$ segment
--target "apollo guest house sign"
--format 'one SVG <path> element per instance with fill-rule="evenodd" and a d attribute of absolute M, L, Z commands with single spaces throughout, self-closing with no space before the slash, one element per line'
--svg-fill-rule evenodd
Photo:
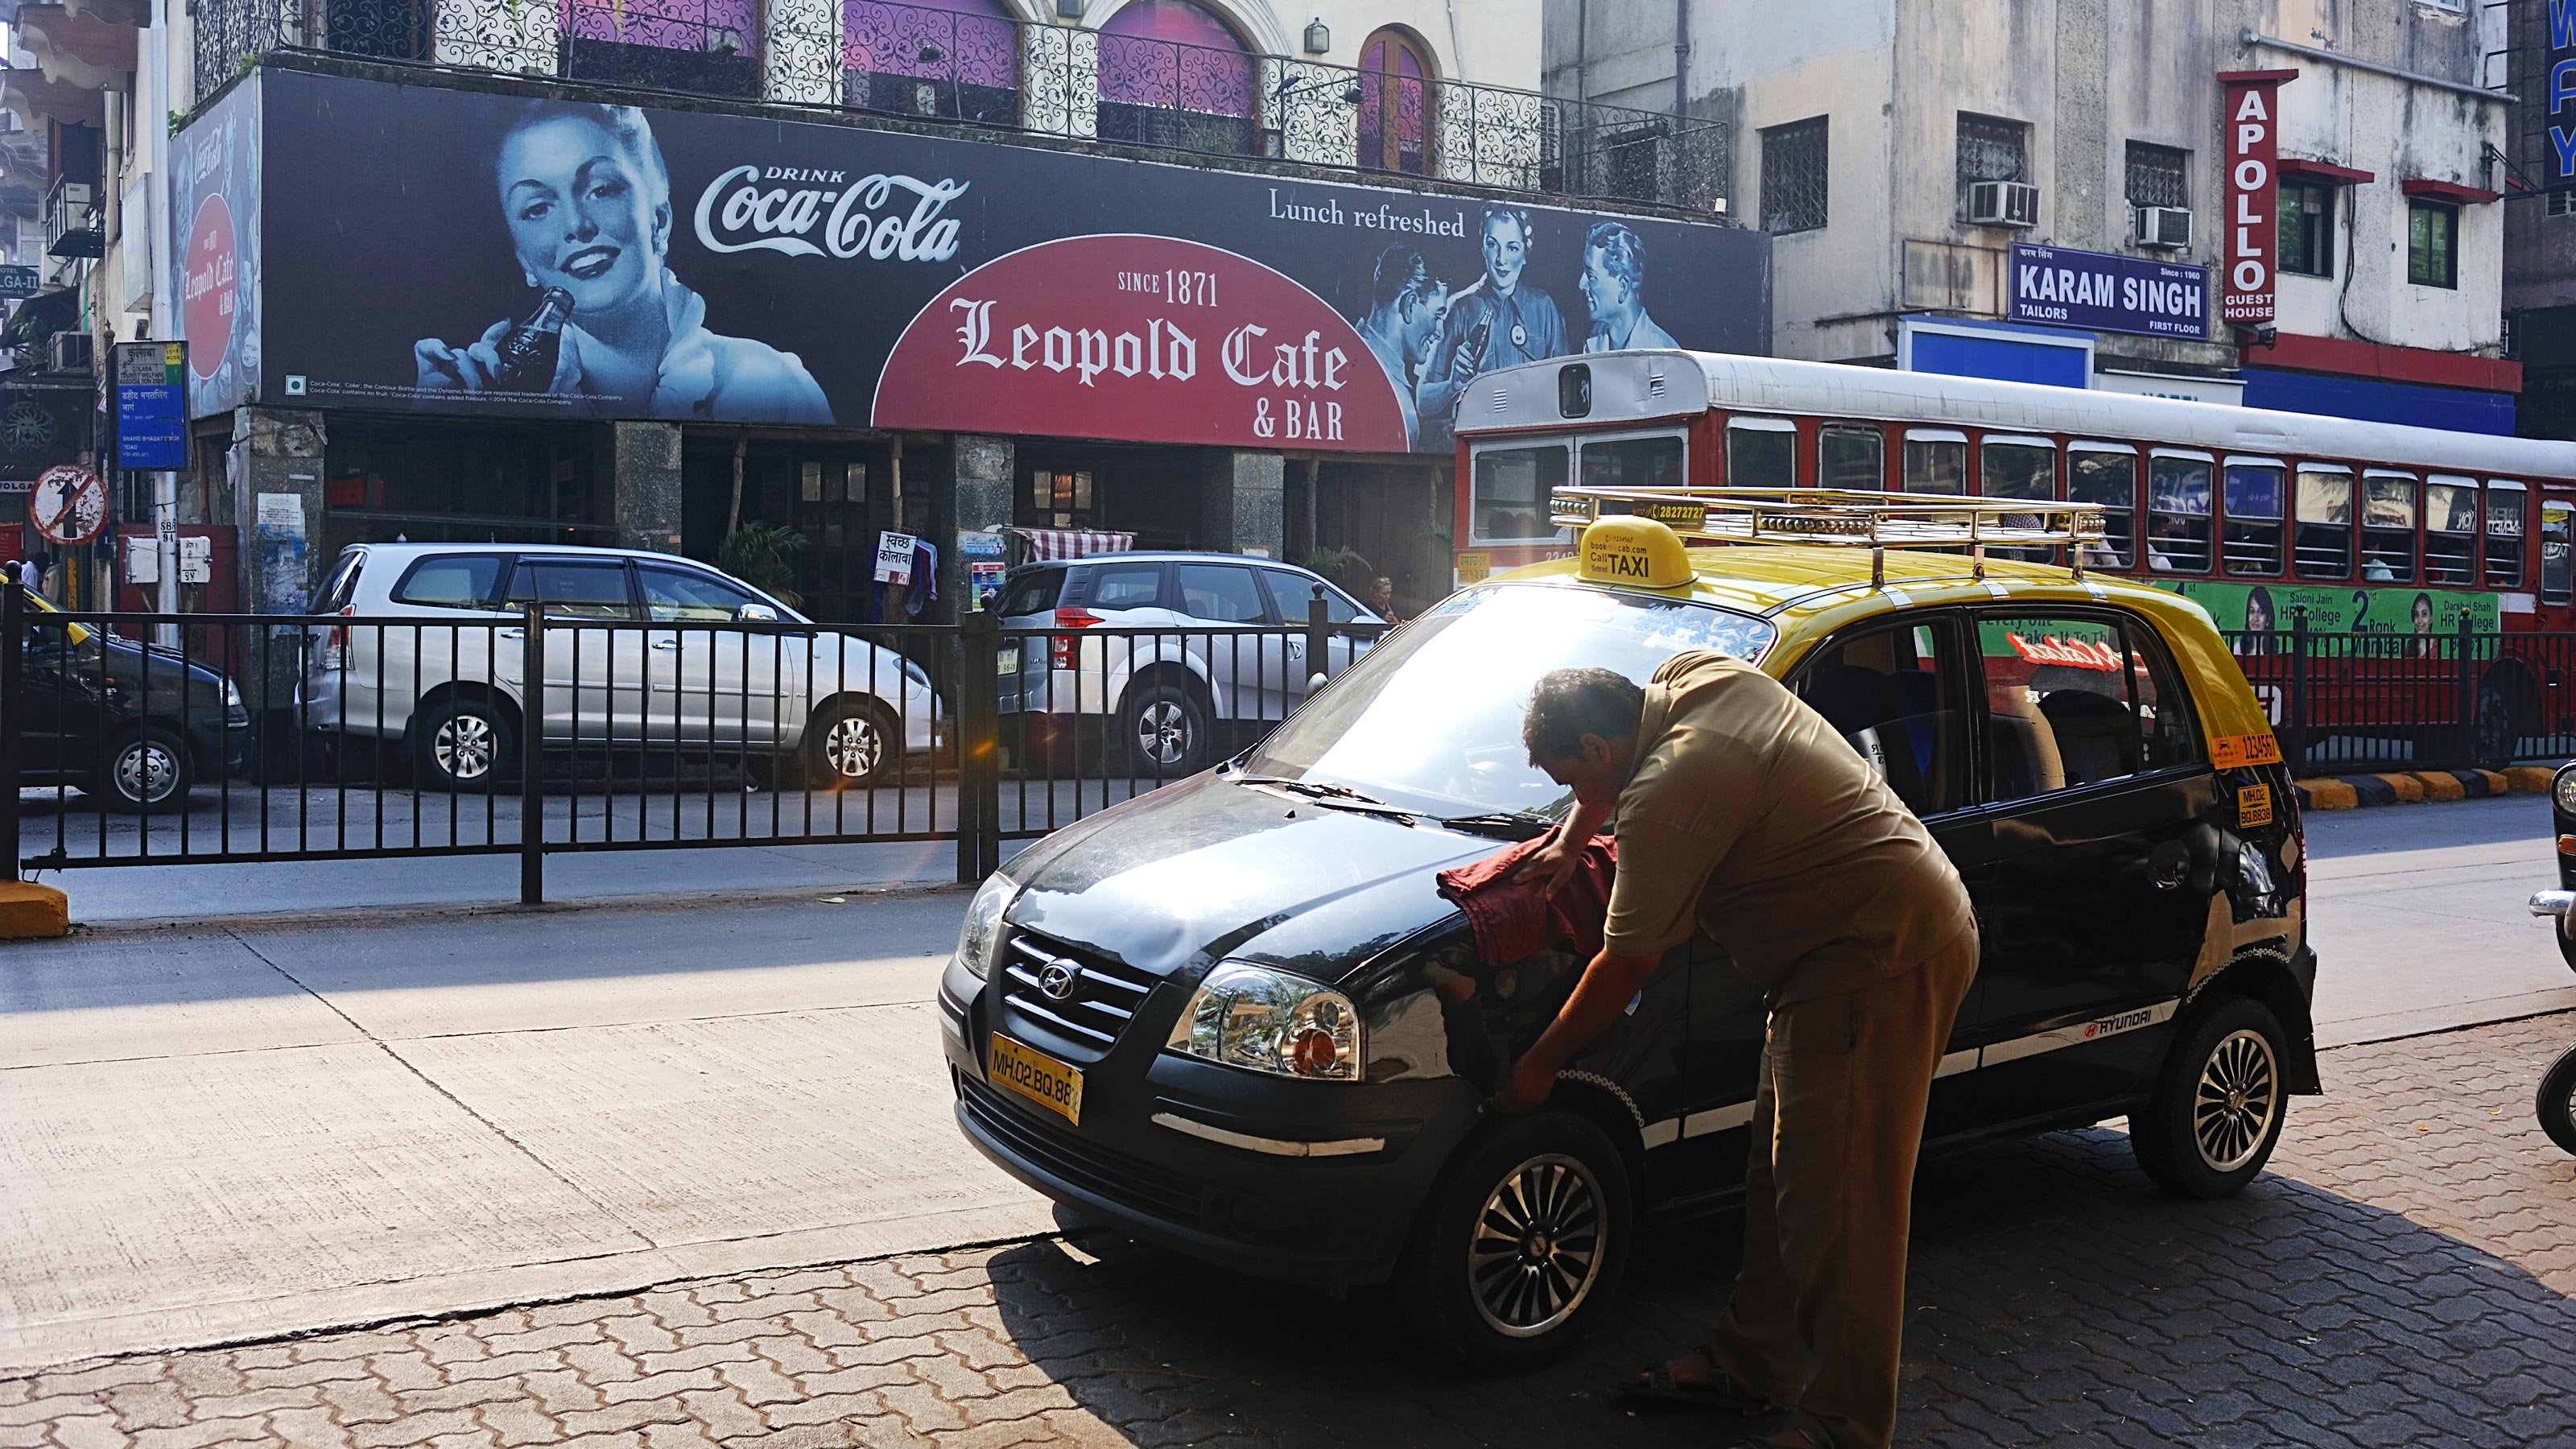
<path fill-rule="evenodd" d="M 2258 328 L 2272 325 L 2276 315 L 2276 294 L 2278 86 L 2298 75 L 2295 69 L 2220 72 L 2224 98 L 2225 213 L 2223 218 L 2225 277 L 2221 318 L 2233 325 Z"/>

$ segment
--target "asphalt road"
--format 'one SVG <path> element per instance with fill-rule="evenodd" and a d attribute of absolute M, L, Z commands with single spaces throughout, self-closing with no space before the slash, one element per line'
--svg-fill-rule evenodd
<path fill-rule="evenodd" d="M 293 923 L 108 930 L 0 951 L 0 1243 L 0 1367 L 639 1287 L 651 1283 L 1018 1238 L 1051 1230 L 1048 1207 L 983 1164 L 954 1132 L 932 1017 L 936 972 L 964 904 L 957 891 L 867 896 L 824 865 L 738 850 L 618 856 L 624 887 L 681 898 L 772 871 L 771 886 L 814 880 L 806 895 L 751 904 L 326 918 Z M 2549 878 L 2546 808 L 2534 797 L 2312 817 L 2320 1036 L 2349 1043 L 2576 1005 L 2576 985 L 2522 899 Z M 158 913 L 245 914 L 248 895 L 175 885 L 181 871 L 76 874 L 75 915 L 94 918 L 84 893 L 103 874 L 159 894 Z"/>

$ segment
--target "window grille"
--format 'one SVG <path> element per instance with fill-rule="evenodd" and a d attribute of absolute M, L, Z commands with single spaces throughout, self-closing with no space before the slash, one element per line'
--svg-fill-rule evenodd
<path fill-rule="evenodd" d="M 1824 228 L 1828 221 L 1828 117 L 1817 117 L 1760 130 L 1763 225 L 1770 233 L 1784 234 Z"/>
<path fill-rule="evenodd" d="M 2026 181 L 2029 126 L 2025 123 L 1962 112 L 1957 115 L 1956 158 L 1958 215 L 1963 218 L 1969 214 L 1969 188 L 1978 181 Z"/>
<path fill-rule="evenodd" d="M 2189 153 L 2181 149 L 2132 141 L 2127 144 L 2125 195 L 2131 206 L 2188 208 L 2187 169 Z"/>

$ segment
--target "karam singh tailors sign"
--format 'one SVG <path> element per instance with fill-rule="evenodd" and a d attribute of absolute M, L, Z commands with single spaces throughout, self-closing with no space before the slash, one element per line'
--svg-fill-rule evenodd
<path fill-rule="evenodd" d="M 2014 244 L 2010 261 L 2010 321 L 2189 340 L 2206 340 L 2209 335 L 2209 273 L 2207 268 L 2096 252 L 2028 244 Z"/>

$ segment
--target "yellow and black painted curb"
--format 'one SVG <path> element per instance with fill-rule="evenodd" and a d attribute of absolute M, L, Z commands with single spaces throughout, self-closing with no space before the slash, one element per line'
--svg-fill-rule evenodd
<path fill-rule="evenodd" d="M 2555 773 L 2553 766 L 2517 766 L 2503 770 L 2411 771 L 2312 777 L 2294 781 L 2303 810 L 2332 810 L 2501 796 L 2510 793 L 2547 793 Z"/>

